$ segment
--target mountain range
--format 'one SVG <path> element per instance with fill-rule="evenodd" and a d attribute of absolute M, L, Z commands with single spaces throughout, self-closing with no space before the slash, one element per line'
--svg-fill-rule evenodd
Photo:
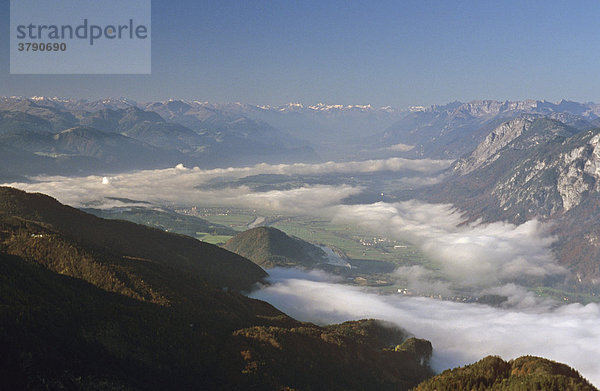
<path fill-rule="evenodd" d="M 316 161 L 318 157 L 309 143 L 279 130 L 262 121 L 254 120 L 240 114 L 219 110 L 192 110 L 192 106 L 185 106 L 188 110 L 179 116 L 174 115 L 184 102 L 169 102 L 150 105 L 145 110 L 134 105 L 118 104 L 113 102 L 86 104 L 82 102 L 39 99 L 1 98 L 0 103 L 0 149 L 18 151 L 9 158 L 0 155 L 2 166 L 0 174 L 5 177 L 13 175 L 61 174 L 66 175 L 106 172 L 118 172 L 135 169 L 172 167 L 180 163 L 190 166 L 217 167 L 224 165 L 243 165 L 268 162 Z M 166 120 L 157 113 L 163 113 L 170 121 Z"/>
<path fill-rule="evenodd" d="M 600 115 L 600 105 L 593 103 L 577 103 L 563 100 L 557 103 L 533 100 L 510 102 L 483 100 L 466 103 L 456 102 L 441 106 L 421 107 L 410 109 L 408 114 L 385 130 L 381 135 L 379 141 L 382 146 L 398 144 L 408 145 L 412 147 L 407 156 L 436 158 L 455 159 L 471 152 L 493 130 L 504 122 L 525 114 L 557 120 L 578 129 L 588 129 L 599 125 L 597 120 Z"/>
<path fill-rule="evenodd" d="M 565 100 L 555 103 L 541 100 L 509 101 L 480 100 L 466 103 L 458 102 L 427 107 L 413 106 L 406 109 L 387 107 L 376 108 L 369 105 L 338 105 L 324 104 L 306 105 L 295 103 L 279 106 L 266 106 L 237 103 L 220 104 L 200 101 L 174 100 L 140 103 L 127 99 L 108 99 L 93 101 L 39 97 L 28 98 L 0 97 L 0 110 L 24 112 L 51 121 L 57 130 L 63 130 L 70 126 L 93 126 L 100 130 L 122 132 L 127 129 L 114 123 L 121 120 L 112 112 L 137 108 L 146 113 L 144 118 L 153 124 L 142 126 L 144 133 L 174 132 L 171 142 L 182 137 L 187 148 L 205 146 L 221 153 L 228 151 L 217 149 L 222 144 L 234 148 L 242 140 L 248 144 L 247 157 L 260 151 L 267 159 L 277 146 L 288 148 L 303 160 L 316 159 L 315 151 L 344 159 L 357 154 L 364 148 L 375 150 L 380 149 L 380 153 L 395 145 L 406 147 L 388 150 L 387 153 L 396 155 L 400 152 L 407 157 L 449 158 L 454 159 L 472 151 L 495 127 L 522 114 L 527 114 L 554 119 L 579 129 L 591 128 L 599 124 L 600 105 L 593 103 L 579 103 Z M 200 134 L 205 139 L 186 140 L 193 135 L 189 130 Z M 133 118 L 135 122 L 125 121 L 133 128 L 142 118 Z M 199 161 L 206 165 L 210 161 Z M 173 124 L 182 125 L 186 130 Z M 159 117 L 147 113 L 157 113 Z"/>

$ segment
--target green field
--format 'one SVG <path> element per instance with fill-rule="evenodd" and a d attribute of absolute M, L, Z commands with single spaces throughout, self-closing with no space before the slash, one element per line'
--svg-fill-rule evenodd
<path fill-rule="evenodd" d="M 334 224 L 324 219 L 320 219 L 304 217 L 292 217 L 275 222 L 271 225 L 291 235 L 295 236 L 312 243 L 321 244 L 337 250 L 341 250 L 350 260 L 370 260 L 391 262 L 398 266 L 406 266 L 429 263 L 427 259 L 412 245 L 382 237 L 375 236 L 353 225 Z"/>
<path fill-rule="evenodd" d="M 583 304 L 596 303 L 600 302 L 600 298 L 597 294 L 591 293 L 580 293 L 572 292 L 556 289 L 549 287 L 538 287 L 532 290 L 537 295 L 541 297 L 547 297 L 555 300 L 559 302 L 570 303 L 575 303 L 575 302 Z"/>
<path fill-rule="evenodd" d="M 224 211 L 220 208 L 214 210 L 212 214 L 210 209 L 206 207 L 200 217 L 212 223 L 223 225 L 241 231 L 248 229 L 250 224 L 260 217 L 266 217 L 262 225 L 269 225 L 281 230 L 288 234 L 315 244 L 324 245 L 341 252 L 349 259 L 362 260 L 371 260 L 391 262 L 397 265 L 404 265 L 427 264 L 429 260 L 421 254 L 417 248 L 409 244 L 370 234 L 365 230 L 352 225 L 338 224 L 332 223 L 328 219 L 302 216 L 295 216 L 269 215 L 265 213 L 238 210 L 234 211 Z"/>
<path fill-rule="evenodd" d="M 209 221 L 214 224 L 217 224 L 232 228 L 237 231 L 243 231 L 248 229 L 248 225 L 255 221 L 258 216 L 257 214 L 250 211 L 234 210 L 233 211 L 220 208 L 207 208 L 198 214 L 198 216 L 205 220 Z"/>
<path fill-rule="evenodd" d="M 196 238 L 200 240 L 208 243 L 217 245 L 221 245 L 228 241 L 233 236 L 223 235 L 214 235 L 209 233 L 197 232 L 196 234 Z"/>
<path fill-rule="evenodd" d="M 374 235 L 354 225 L 333 223 L 327 219 L 318 217 L 271 215 L 263 211 L 224 210 L 220 208 L 204 208 L 200 217 L 212 223 L 223 225 L 241 231 L 248 229 L 250 224 L 256 221 L 257 217 L 265 217 L 263 224 L 272 226 L 286 233 L 314 244 L 327 246 L 346 258 L 352 266 L 352 270 L 347 275 L 348 279 L 360 285 L 385 286 L 393 292 L 396 287 L 395 277 L 390 279 L 390 273 L 400 266 L 422 265 L 433 268 L 435 267 L 414 245 Z M 229 238 L 207 235 L 198 239 L 217 244 L 222 243 Z"/>

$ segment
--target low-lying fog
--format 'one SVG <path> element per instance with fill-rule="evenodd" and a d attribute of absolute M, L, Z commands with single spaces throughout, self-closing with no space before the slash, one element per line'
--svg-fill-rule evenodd
<path fill-rule="evenodd" d="M 204 206 L 213 206 L 263 208 L 299 213 L 340 203 L 344 198 L 362 193 L 363 188 L 344 185 L 319 184 L 315 185 L 306 185 L 285 191 L 278 190 L 262 192 L 254 192 L 247 186 L 228 186 L 212 189 L 208 186 L 212 181 L 233 182 L 237 179 L 260 174 L 295 175 L 355 174 L 370 174 L 386 172 L 401 176 L 412 173 L 406 177 L 408 182 L 417 184 L 422 181 L 430 183 L 441 179 L 439 172 L 449 166 L 451 162 L 430 159 L 414 160 L 399 158 L 340 163 L 330 162 L 319 164 L 259 164 L 254 166 L 204 170 L 197 168 L 187 168 L 180 164 L 174 168 L 140 171 L 109 176 L 64 177 L 60 176 L 31 178 L 33 183 L 10 183 L 6 185 L 29 191 L 39 191 L 53 196 L 62 202 L 74 206 L 83 206 L 90 203 L 96 203 L 98 207 L 119 206 L 118 202 L 108 200 L 104 197 L 120 197 L 148 201 L 160 204 L 195 205 L 200 203 Z"/>
<path fill-rule="evenodd" d="M 299 320 L 326 324 L 366 318 L 382 319 L 396 324 L 419 337 L 430 340 L 434 347 L 433 368 L 438 371 L 477 361 L 487 355 L 499 355 L 506 360 L 524 355 L 534 355 L 541 356 L 571 365 L 596 385 L 600 384 L 600 361 L 597 356 L 600 343 L 600 306 L 596 304 L 569 304 L 552 309 L 545 306 L 538 307 L 533 301 L 529 307 L 501 309 L 479 304 L 465 304 L 419 297 L 410 297 L 398 295 L 380 295 L 368 292 L 363 288 L 340 284 L 335 277 L 319 272 L 305 272 L 293 269 L 269 269 L 273 285 L 251 293 L 252 297 L 266 301 Z"/>
<path fill-rule="evenodd" d="M 555 262 L 550 247 L 554 240 L 543 223 L 533 220 L 518 226 L 509 223 L 463 224 L 461 212 L 446 204 L 431 205 L 416 201 L 346 205 L 344 199 L 360 194 L 364 189 L 357 185 L 336 184 L 300 185 L 290 189 L 257 192 L 246 186 L 209 187 L 204 185 L 217 179 L 224 183 L 251 175 L 266 174 L 299 175 L 368 173 L 391 173 L 395 179 L 407 173 L 410 180 L 425 183 L 436 180 L 449 161 L 416 160 L 394 159 L 342 163 L 274 165 L 263 164 L 250 167 L 209 170 L 179 166 L 170 169 L 142 171 L 104 177 L 32 177 L 32 182 L 7 184 L 27 191 L 46 193 L 69 205 L 102 207 L 123 206 L 115 197 L 151 202 L 158 205 L 199 206 L 217 206 L 269 210 L 273 212 L 326 217 L 335 222 L 362 226 L 366 231 L 416 245 L 430 259 L 430 269 L 418 265 L 400 268 L 394 272 L 398 280 L 408 281 L 412 291 L 433 291 L 443 295 L 459 288 L 478 294 L 497 294 L 508 298 L 501 309 L 477 304 L 462 304 L 424 298 L 368 293 L 362 289 L 332 282 L 330 275 L 274 270 L 271 274 L 275 284 L 256 292 L 253 296 L 270 302 L 294 317 L 321 323 L 336 322 L 367 317 L 387 320 L 398 324 L 418 336 L 432 340 L 435 351 L 434 365 L 438 370 L 475 361 L 489 354 L 498 354 L 507 359 L 526 354 L 539 355 L 572 365 L 595 383 L 600 385 L 600 364 L 596 351 L 600 343 L 600 308 L 595 304 L 584 306 L 577 304 L 558 306 L 553 302 L 539 298 L 519 285 L 525 280 L 564 279 L 569 273 Z"/>

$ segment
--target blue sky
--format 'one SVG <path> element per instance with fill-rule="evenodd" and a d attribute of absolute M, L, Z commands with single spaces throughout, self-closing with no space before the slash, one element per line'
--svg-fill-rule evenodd
<path fill-rule="evenodd" d="M 124 96 L 143 101 L 179 98 L 225 102 L 238 101 L 255 104 L 281 105 L 288 102 L 390 105 L 395 106 L 441 104 L 456 100 L 493 99 L 565 99 L 600 102 L 600 1 L 364 1 L 243 1 L 153 0 L 152 41 L 152 75 L 9 75 L 9 2 L 4 0 L 0 6 L 0 50 L 5 54 L 0 57 L 0 95 L 43 95 L 88 98 Z"/>

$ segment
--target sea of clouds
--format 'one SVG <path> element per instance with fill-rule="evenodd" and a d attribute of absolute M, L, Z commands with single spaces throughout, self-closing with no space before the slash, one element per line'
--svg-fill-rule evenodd
<path fill-rule="evenodd" d="M 287 191 L 254 192 L 247 186 L 231 187 L 213 190 L 200 187 L 214 180 L 231 181 L 248 176 L 263 174 L 296 175 L 344 174 L 385 172 L 398 173 L 420 173 L 420 178 L 409 178 L 416 183 L 433 183 L 442 179 L 440 171 L 448 167 L 451 162 L 446 160 L 415 160 L 399 158 L 390 159 L 342 162 L 328 162 L 320 164 L 308 164 L 302 163 L 273 165 L 264 163 L 248 167 L 235 167 L 204 170 L 197 167 L 187 168 L 180 164 L 172 168 L 152 170 L 144 170 L 108 176 L 99 176 L 93 175 L 82 177 L 48 176 L 31 177 L 31 183 L 9 183 L 3 184 L 28 191 L 41 192 L 52 196 L 64 203 L 74 206 L 86 206 L 90 204 L 105 208 L 116 207 L 119 203 L 106 197 L 117 197 L 148 201 L 161 205 L 168 204 L 193 205 L 200 203 L 205 206 L 230 206 L 256 208 L 285 209 L 295 213 L 336 204 L 347 197 L 358 194 L 364 190 L 358 187 L 321 185 L 305 186 Z"/>
<path fill-rule="evenodd" d="M 434 366 L 438 370 L 475 361 L 489 354 L 496 354 L 508 359 L 527 354 L 539 355 L 572 365 L 595 383 L 600 385 L 600 362 L 595 349 L 600 345 L 600 308 L 595 304 L 584 306 L 576 304 L 558 306 L 555 302 L 541 299 L 518 284 L 525 278 L 565 278 L 569 273 L 554 260 L 550 247 L 554 240 L 546 224 L 533 220 L 520 225 L 499 222 L 490 224 L 466 223 L 461 211 L 448 204 L 429 204 L 418 201 L 348 205 L 343 200 L 361 193 L 364 189 L 349 185 L 305 185 L 293 189 L 256 192 L 246 186 L 227 187 L 215 189 L 203 185 L 215 179 L 226 181 L 259 174 L 311 175 L 315 174 L 392 172 L 396 178 L 407 172 L 420 172 L 423 182 L 440 177 L 440 170 L 448 166 L 448 161 L 394 159 L 346 163 L 261 165 L 248 167 L 205 170 L 179 166 L 167 169 L 141 171 L 109 176 L 63 177 L 35 177 L 31 182 L 5 184 L 28 191 L 48 194 L 67 204 L 78 207 L 89 206 L 106 208 L 125 205 L 114 198 L 125 198 L 169 206 L 217 206 L 268 210 L 277 213 L 290 213 L 325 217 L 336 223 L 352 224 L 376 235 L 414 244 L 428 257 L 432 267 L 409 266 L 396 269 L 394 277 L 408 282 L 412 291 L 434 291 L 440 294 L 451 293 L 458 288 L 479 294 L 497 294 L 508 298 L 502 308 L 397 295 L 379 295 L 334 281 L 331 276 L 290 270 L 275 270 L 271 272 L 273 284 L 253 293 L 254 297 L 265 300 L 298 319 L 323 323 L 363 318 L 377 318 L 393 322 L 418 336 L 432 340 L 435 349 Z"/>

